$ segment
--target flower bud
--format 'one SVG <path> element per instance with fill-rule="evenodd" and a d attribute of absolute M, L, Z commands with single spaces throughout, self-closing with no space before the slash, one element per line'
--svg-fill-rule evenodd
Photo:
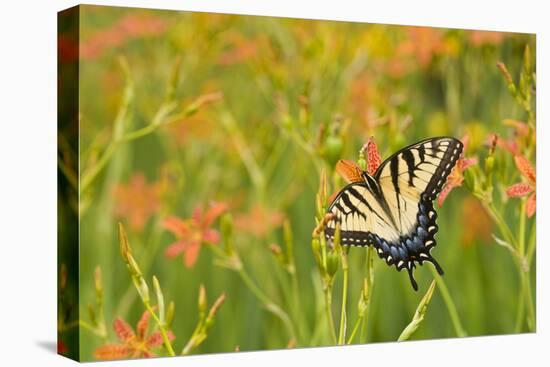
<path fill-rule="evenodd" d="M 131 253 L 131 249 L 129 245 L 126 233 L 122 223 L 119 222 L 119 238 L 120 248 L 121 254 L 125 262 L 128 262 L 128 257 Z"/>
<path fill-rule="evenodd" d="M 471 169 L 470 170 L 466 170 L 463 172 L 464 180 L 464 185 L 469 191 L 473 192 L 476 190 L 477 184 L 476 179 Z"/>
<path fill-rule="evenodd" d="M 318 237 L 316 237 L 312 239 L 311 245 L 312 249 L 316 261 L 320 266 L 322 262 L 321 259 L 321 248 L 320 241 Z"/>
<path fill-rule="evenodd" d="M 172 322 L 174 316 L 175 310 L 175 305 L 173 301 L 171 301 L 168 306 L 167 311 L 166 309 L 165 322 L 166 326 L 169 328 Z"/>
<path fill-rule="evenodd" d="M 90 320 L 93 325 L 95 325 L 97 324 L 97 320 L 95 311 L 92 305 L 90 304 L 89 303 L 87 309 L 88 311 L 88 315 Z"/>
<path fill-rule="evenodd" d="M 206 312 L 207 306 L 207 300 L 205 287 L 202 283 L 199 288 L 198 303 L 199 314 L 203 314 Z"/>
<path fill-rule="evenodd" d="M 102 278 L 101 267 L 97 266 L 94 272 L 94 286 L 97 298 L 101 299 L 103 296 Z"/>
<path fill-rule="evenodd" d="M 137 263 L 131 254 L 128 254 L 127 257 L 127 264 L 129 269 L 132 276 L 137 276 L 141 277 L 143 275 L 142 274 Z"/>
<path fill-rule="evenodd" d="M 495 163 L 495 159 L 494 156 L 490 155 L 485 159 L 485 173 L 488 177 L 493 171 Z"/>
<path fill-rule="evenodd" d="M 285 258 L 283 252 L 281 248 L 278 244 L 273 243 L 269 245 L 269 249 L 271 253 L 275 256 L 276 260 L 281 264 L 285 264 Z"/>
<path fill-rule="evenodd" d="M 155 292 L 156 295 L 159 312 L 159 318 L 161 322 L 161 324 L 165 324 L 165 314 L 164 297 L 161 289 L 160 284 L 156 276 L 153 275 L 153 285 Z"/>
<path fill-rule="evenodd" d="M 329 135 L 326 139 L 323 146 L 322 151 L 322 155 L 329 165 L 329 166 L 334 167 L 340 158 L 343 150 L 343 141 L 341 137 L 336 135 Z"/>
<path fill-rule="evenodd" d="M 147 284 L 144 279 L 140 276 L 137 282 L 137 289 L 140 296 L 145 303 L 150 302 L 149 291 Z"/>
<path fill-rule="evenodd" d="M 227 213 L 221 217 L 221 230 L 224 247 L 226 254 L 230 255 L 234 253 L 233 240 L 232 236 L 233 232 L 233 226 L 231 214 Z"/>
<path fill-rule="evenodd" d="M 340 255 L 335 251 L 331 251 L 327 253 L 327 273 L 332 279 L 336 273 L 338 271 L 341 259 Z"/>

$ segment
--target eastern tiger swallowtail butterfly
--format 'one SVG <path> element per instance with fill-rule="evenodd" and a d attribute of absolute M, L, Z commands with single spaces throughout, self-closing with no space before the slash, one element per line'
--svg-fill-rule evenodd
<path fill-rule="evenodd" d="M 436 243 L 434 236 L 438 230 L 436 222 L 437 214 L 433 206 L 433 201 L 440 192 L 463 150 L 463 145 L 459 140 L 449 137 L 437 137 L 423 140 L 400 150 L 384 161 L 372 176 L 357 167 L 356 172 L 350 183 L 341 190 L 329 205 L 328 213 L 332 213 L 332 219 L 326 224 L 325 235 L 328 242 L 332 243 L 337 222 L 340 222 L 341 244 L 345 246 L 374 246 L 380 258 L 384 258 L 388 265 L 395 265 L 397 270 L 407 269 L 410 281 L 414 289 L 419 289 L 413 273 L 417 263 L 422 265 L 424 261 L 432 262 L 439 274 L 443 275 L 443 270 L 430 253 Z"/>

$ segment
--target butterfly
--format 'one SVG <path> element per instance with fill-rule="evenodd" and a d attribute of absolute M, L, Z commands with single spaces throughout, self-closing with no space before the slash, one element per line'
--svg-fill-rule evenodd
<path fill-rule="evenodd" d="M 437 215 L 432 202 L 441 191 L 443 186 L 463 151 L 463 144 L 457 139 L 450 137 L 436 137 L 426 139 L 401 149 L 381 163 L 372 176 L 350 161 L 339 161 L 337 169 L 348 178 L 349 184 L 339 191 L 328 207 L 327 212 L 331 214 L 331 219 L 326 223 L 325 236 L 329 245 L 333 242 L 337 223 L 340 223 L 341 245 L 346 246 L 374 246 L 380 258 L 384 259 L 389 266 L 395 265 L 397 270 L 407 269 L 412 287 L 418 291 L 418 286 L 413 273 L 417 263 L 421 265 L 426 261 L 434 265 L 439 274 L 443 275 L 443 270 L 431 254 L 436 242 L 434 236 L 438 230 Z"/>

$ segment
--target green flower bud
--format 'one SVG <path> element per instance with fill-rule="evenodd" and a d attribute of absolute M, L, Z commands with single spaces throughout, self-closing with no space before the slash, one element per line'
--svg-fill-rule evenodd
<path fill-rule="evenodd" d="M 485 173 L 488 177 L 493 171 L 495 163 L 495 159 L 494 156 L 490 155 L 485 159 Z"/>
<path fill-rule="evenodd" d="M 343 150 L 343 139 L 339 136 L 331 135 L 327 137 L 324 143 L 322 154 L 323 157 L 331 167 L 334 167 L 340 158 Z"/>
<path fill-rule="evenodd" d="M 473 169 L 468 169 L 463 172 L 464 177 L 464 185 L 469 191 L 474 192 L 477 185 L 476 179 L 473 173 Z"/>
<path fill-rule="evenodd" d="M 336 273 L 338 271 L 341 259 L 338 253 L 334 251 L 331 251 L 327 253 L 327 273 L 332 279 Z"/>

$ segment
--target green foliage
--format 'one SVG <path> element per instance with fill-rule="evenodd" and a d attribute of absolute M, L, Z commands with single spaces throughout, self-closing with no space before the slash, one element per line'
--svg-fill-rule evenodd
<path fill-rule="evenodd" d="M 81 359 L 92 360 L 96 349 L 118 338 L 110 325 L 119 317 L 133 325 L 147 309 L 162 337 L 162 355 L 219 352 L 419 339 L 534 331 L 535 219 L 526 215 L 527 197 L 509 198 L 506 188 L 525 179 L 513 163 L 517 154 L 535 162 L 535 36 L 424 28 L 83 6 L 81 14 L 82 57 L 80 61 L 80 294 L 80 320 L 68 320 L 59 327 L 61 339 L 70 328 L 80 326 Z M 387 267 L 371 249 L 328 247 L 322 234 L 328 197 L 345 184 L 334 170 L 338 159 L 356 160 L 361 147 L 373 136 L 384 158 L 402 146 L 433 135 L 470 136 L 466 157 L 478 157 L 478 164 L 465 169 L 462 186 L 453 191 L 438 210 L 439 230 L 434 254 L 446 272 L 440 279 L 425 266 L 416 270 L 420 292 L 414 293 L 405 275 Z M 203 284 L 213 294 L 224 294 L 209 311 Z M 169 227 L 169 218 L 180 218 L 179 227 Z M 525 121 L 525 127 L 503 120 Z M 207 219 L 213 207 L 221 210 Z M 75 173 L 65 172 L 74 183 Z M 202 210 L 200 221 L 192 219 Z M 366 167 L 365 155 L 358 162 Z"/>

